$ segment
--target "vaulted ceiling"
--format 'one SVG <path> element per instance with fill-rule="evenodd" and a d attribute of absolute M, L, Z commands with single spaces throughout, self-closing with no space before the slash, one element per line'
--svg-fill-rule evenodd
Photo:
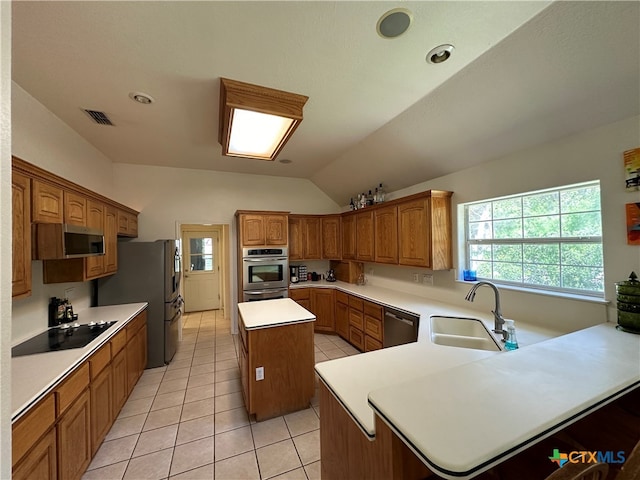
<path fill-rule="evenodd" d="M 383 182 L 388 190 L 395 190 L 453 172 L 509 153 L 640 113 L 640 2 L 595 1 L 575 2 L 514 1 L 326 2 L 305 1 L 53 2 L 13 2 L 13 80 L 114 162 L 309 178 L 342 206 L 351 195 Z M 303 122 L 275 162 L 223 157 L 217 139 L 220 76 L 308 95 Z M 411 10 L 414 19 L 408 31 L 395 39 L 380 38 L 375 26 L 382 13 L 399 6 Z M 446 42 L 456 47 L 448 62 L 436 65 L 425 62 L 427 51 Z M 82 109 L 103 110 L 115 126 L 96 125 Z M 131 92 L 145 92 L 156 99 L 152 105 L 137 104 L 128 97 Z"/>

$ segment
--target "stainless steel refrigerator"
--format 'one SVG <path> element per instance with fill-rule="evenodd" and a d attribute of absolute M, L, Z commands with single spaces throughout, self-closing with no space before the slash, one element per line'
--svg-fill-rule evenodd
<path fill-rule="evenodd" d="M 180 259 L 175 240 L 158 240 L 154 242 L 118 242 L 118 270 L 116 274 L 98 280 L 96 292 L 98 306 L 140 302 L 148 302 L 147 329 L 148 357 L 147 368 L 159 367 L 170 362 L 176 351 L 179 334 L 179 328 L 183 302 L 180 293 Z"/>

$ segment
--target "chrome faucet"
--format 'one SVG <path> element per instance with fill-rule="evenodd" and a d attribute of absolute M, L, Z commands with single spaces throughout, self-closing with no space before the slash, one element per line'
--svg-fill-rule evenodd
<path fill-rule="evenodd" d="M 473 302 L 478 288 L 484 285 L 491 287 L 495 294 L 495 308 L 492 312 L 494 316 L 494 328 L 492 331 L 497 334 L 501 334 L 503 337 L 502 341 L 505 342 L 507 338 L 508 334 L 506 330 L 504 330 L 503 326 L 505 322 L 503 315 L 502 317 L 500 302 L 500 294 L 498 288 L 493 283 L 486 281 L 480 281 L 473 286 L 465 297 L 466 301 Z"/>

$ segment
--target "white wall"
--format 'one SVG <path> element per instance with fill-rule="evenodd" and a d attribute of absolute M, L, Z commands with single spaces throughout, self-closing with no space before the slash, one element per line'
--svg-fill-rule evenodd
<path fill-rule="evenodd" d="M 22 159 L 103 195 L 118 200 L 113 194 L 112 162 L 13 81 L 11 87 L 12 154 Z M 35 260 L 32 264 L 32 296 L 12 302 L 12 323 L 11 342 L 14 344 L 39 332 L 47 327 L 48 319 L 48 301 L 51 296 L 64 297 L 66 289 L 73 288 L 73 293 L 70 298 L 76 310 L 89 306 L 90 290 L 90 283 L 56 284 L 42 285 L 42 262 Z"/>
<path fill-rule="evenodd" d="M 114 181 L 117 199 L 141 212 L 139 216 L 139 241 L 152 241 L 158 239 L 176 237 L 176 224 L 226 224 L 231 226 L 230 237 L 231 287 L 231 316 L 235 322 L 236 276 L 236 248 L 237 240 L 234 216 L 235 210 L 255 210 L 292 211 L 296 213 L 339 213 L 339 206 L 310 181 L 305 179 L 252 175 L 210 171 L 122 164 L 114 164 Z"/>
<path fill-rule="evenodd" d="M 454 235 L 456 230 L 457 205 L 467 202 L 598 179 L 601 183 L 604 258 L 605 266 L 605 297 L 611 302 L 608 308 L 596 304 L 503 290 L 503 312 L 507 317 L 531 322 L 565 331 L 570 331 L 609 320 L 616 321 L 614 282 L 626 280 L 632 270 L 640 271 L 640 247 L 626 245 L 625 204 L 640 201 L 640 192 L 625 191 L 622 151 L 640 146 L 640 116 L 628 119 L 510 155 L 481 165 L 388 194 L 390 200 L 429 189 L 453 190 Z M 470 285 L 455 282 L 454 271 L 434 272 L 434 287 L 413 284 L 411 278 L 413 272 L 423 272 L 419 269 L 392 267 L 367 264 L 365 270 L 371 283 L 414 293 L 420 295 L 487 311 L 492 308 L 493 298 L 489 291 L 480 291 L 473 305 L 462 301 Z M 457 267 L 457 248 L 457 244 L 454 248 L 454 261 Z"/>
<path fill-rule="evenodd" d="M 11 325 L 10 305 L 12 284 L 11 277 L 12 252 L 11 201 L 11 49 L 11 2 L 0 1 L 0 8 L 0 478 L 11 478 L 11 359 L 10 355 Z"/>

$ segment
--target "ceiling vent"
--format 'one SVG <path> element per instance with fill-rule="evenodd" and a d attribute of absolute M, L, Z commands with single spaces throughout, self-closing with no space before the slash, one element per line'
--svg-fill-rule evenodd
<path fill-rule="evenodd" d="M 108 125 L 112 126 L 114 125 L 108 117 L 104 112 L 86 109 L 83 110 L 95 121 L 93 122 L 103 125 Z"/>

